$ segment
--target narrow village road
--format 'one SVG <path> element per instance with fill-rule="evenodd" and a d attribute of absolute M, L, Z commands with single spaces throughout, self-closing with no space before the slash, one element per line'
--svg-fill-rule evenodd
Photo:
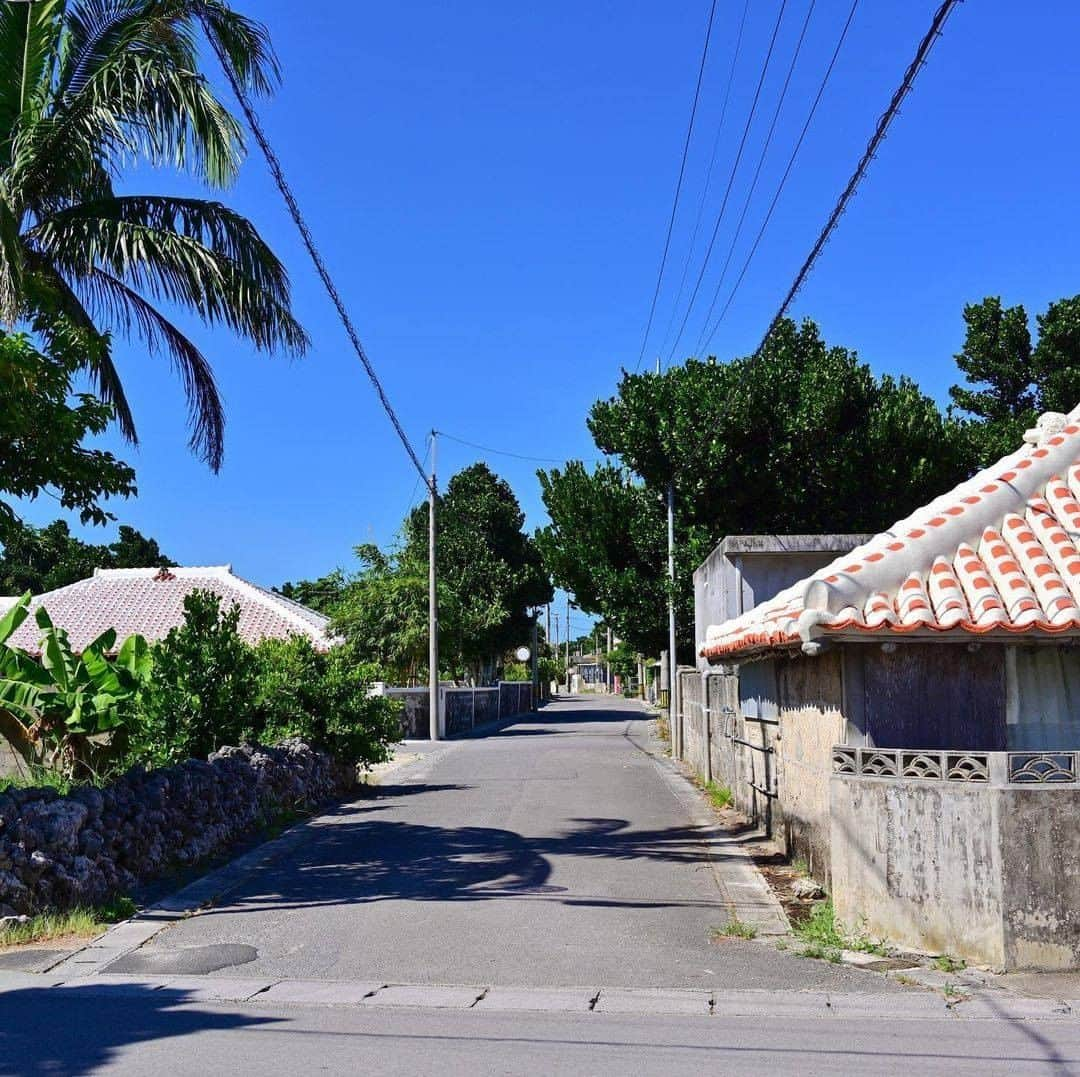
<path fill-rule="evenodd" d="M 450 744 L 396 773 L 378 794 L 338 809 L 310 824 L 310 837 L 285 856 L 252 874 L 221 906 L 173 925 L 111 971 L 307 978 L 391 983 L 744 988 L 826 988 L 836 991 L 885 991 L 893 987 L 880 977 L 795 957 L 755 941 L 711 941 L 710 930 L 728 920 L 727 875 L 747 865 L 721 849 L 710 858 L 703 843 L 713 829 L 686 783 L 658 758 L 646 713 L 638 704 L 607 696 L 560 700 L 493 735 Z M 740 909 L 740 919 L 752 918 L 754 910 Z"/>
<path fill-rule="evenodd" d="M 398 771 L 378 795 L 341 807 L 282 840 L 283 854 L 245 876 L 224 904 L 168 926 L 142 947 L 108 965 L 79 968 L 81 955 L 45 974 L 0 973 L 0 1074 L 63 1077 L 102 1072 L 133 1075 L 340 1074 L 627 1074 L 895 1074 L 1080 1073 L 1080 1021 L 1070 1005 L 1000 993 L 960 1000 L 902 987 L 879 975 L 792 956 L 762 941 L 710 941 L 709 928 L 725 921 L 733 900 L 743 916 L 768 916 L 768 900 L 755 907 L 745 860 L 728 847 L 686 782 L 656 752 L 644 712 L 634 704 L 597 699 L 559 702 L 490 736 L 438 747 Z"/>

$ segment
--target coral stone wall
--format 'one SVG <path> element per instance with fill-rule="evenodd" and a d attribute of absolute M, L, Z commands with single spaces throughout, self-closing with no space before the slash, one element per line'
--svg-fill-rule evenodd
<path fill-rule="evenodd" d="M 249 746 L 221 749 L 207 761 L 189 760 L 179 765 L 149 772 L 137 767 L 106 788 L 83 787 L 64 797 L 49 789 L 12 789 L 0 794 L 0 916 L 98 903 L 176 867 L 194 864 L 242 837 L 283 811 L 310 808 L 348 791 L 355 782 L 355 770 L 296 740 L 273 747 Z"/>

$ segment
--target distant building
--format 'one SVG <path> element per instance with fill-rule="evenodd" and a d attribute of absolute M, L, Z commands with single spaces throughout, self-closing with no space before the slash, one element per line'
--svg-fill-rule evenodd
<path fill-rule="evenodd" d="M 65 630 L 76 653 L 108 629 L 116 629 L 118 645 L 130 635 L 139 633 L 152 643 L 161 639 L 173 628 L 183 624 L 185 597 L 196 590 L 212 591 L 220 597 L 223 610 L 237 604 L 240 610 L 238 630 L 243 640 L 254 645 L 268 638 L 284 639 L 294 635 L 306 637 L 319 649 L 329 648 L 328 618 L 286 598 L 235 575 L 229 565 L 192 567 L 97 569 L 92 577 L 32 598 L 32 609 L 43 605 L 56 626 Z M 8 642 L 30 653 L 38 652 L 40 632 L 32 616 L 25 621 Z M 0 614 L 16 600 L 0 597 Z"/>

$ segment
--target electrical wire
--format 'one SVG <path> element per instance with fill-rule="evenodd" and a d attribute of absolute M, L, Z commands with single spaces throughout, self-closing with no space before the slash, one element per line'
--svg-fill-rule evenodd
<path fill-rule="evenodd" d="M 801 29 L 770 124 L 766 137 L 762 146 L 751 182 L 747 191 L 736 227 L 709 306 L 704 318 L 695 352 L 700 355 L 701 343 L 710 322 L 744 225 L 778 122 L 806 36 L 817 0 L 810 0 Z"/>
<path fill-rule="evenodd" d="M 760 354 L 769 336 L 786 313 L 791 303 L 802 286 L 860 182 L 897 113 L 902 102 L 910 91 L 917 75 L 926 61 L 952 10 L 962 0 L 944 0 L 936 12 L 929 29 L 919 44 L 916 54 L 906 71 L 899 87 L 894 93 L 888 107 L 879 120 L 876 129 L 856 167 L 813 247 L 796 276 L 794 281 L 754 353 L 755 358 Z"/>
<path fill-rule="evenodd" d="M 664 352 L 669 342 L 677 313 L 685 291 L 685 287 L 704 214 L 722 134 L 724 130 L 727 113 L 750 4 L 750 0 L 745 0 L 737 34 L 716 133 L 712 147 L 704 184 L 698 206 L 677 292 L 659 349 L 660 353 Z"/>
<path fill-rule="evenodd" d="M 526 455 L 510 451 L 497 449 L 482 445 L 439 430 L 434 432 L 439 436 L 458 443 L 488 453 L 504 456 L 529 462 L 553 464 L 566 464 L 566 460 L 554 458 L 545 458 Z M 582 462 L 593 463 L 599 463 L 604 462 L 597 459 Z"/>
<path fill-rule="evenodd" d="M 777 37 L 786 7 L 787 0 L 781 0 L 779 11 L 773 29 L 765 59 L 742 135 L 737 153 L 731 171 L 719 213 L 685 314 L 667 360 L 670 365 L 689 320 L 707 270 L 749 134 L 772 58 Z"/>
<path fill-rule="evenodd" d="M 741 285 L 775 210 L 825 91 L 859 5 L 859 0 L 853 0 L 846 20 L 804 124 L 790 156 L 764 219 L 723 308 L 698 350 L 699 356 L 708 348 L 720 324 L 726 315 Z"/>
<path fill-rule="evenodd" d="M 214 52 L 266 161 L 272 176 L 286 205 L 326 291 L 334 305 L 351 343 L 371 382 L 382 406 L 412 463 L 429 488 L 431 484 L 417 454 L 400 421 L 368 356 L 303 215 L 293 192 L 286 179 L 280 162 L 268 139 L 245 89 L 240 83 L 219 39 L 211 31 L 203 11 L 200 16 L 206 36 Z"/>
<path fill-rule="evenodd" d="M 635 371 L 639 369 L 644 356 L 652 326 L 667 260 L 685 173 L 695 120 L 698 107 L 717 5 L 717 0 L 712 0 L 707 23 L 706 32 L 687 131 L 684 143 L 674 198 L 650 310 Z"/>

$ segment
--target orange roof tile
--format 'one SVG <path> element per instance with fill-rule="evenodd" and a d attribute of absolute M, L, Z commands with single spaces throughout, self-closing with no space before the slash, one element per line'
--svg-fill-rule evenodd
<path fill-rule="evenodd" d="M 813 654 L 817 640 L 840 633 L 887 637 L 895 633 L 1080 633 L 1080 407 L 1068 416 L 1048 414 L 1025 437 L 1025 446 L 821 570 L 737 618 L 709 628 L 698 650 L 709 659 L 735 658 L 774 648 L 799 646 Z"/>

